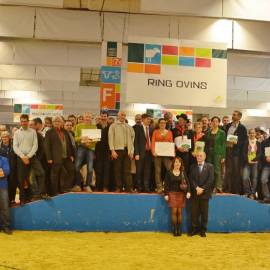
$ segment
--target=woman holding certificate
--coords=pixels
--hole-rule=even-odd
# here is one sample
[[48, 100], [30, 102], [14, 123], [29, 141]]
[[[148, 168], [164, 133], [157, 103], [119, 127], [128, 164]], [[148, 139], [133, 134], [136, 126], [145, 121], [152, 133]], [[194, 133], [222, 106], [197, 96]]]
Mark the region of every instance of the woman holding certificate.
[[211, 126], [210, 130], [206, 133], [205, 138], [205, 147], [207, 158], [207, 162], [208, 162], [214, 165], [214, 171], [215, 179], [214, 192], [218, 192], [218, 193], [222, 192], [222, 166], [220, 165], [224, 164], [225, 160], [226, 146], [226, 136], [224, 131], [219, 128], [220, 124], [220, 118], [216, 116], [214, 116], [211, 120]]
[[194, 164], [197, 163], [196, 157], [196, 153], [199, 152], [204, 152], [205, 144], [204, 139], [204, 135], [205, 135], [202, 131], [202, 124], [201, 122], [197, 122], [195, 123], [194, 124], [194, 131], [192, 137], [191, 143], [192, 143], [191, 151], [192, 155], [190, 160], [190, 164]]
[[167, 171], [170, 169], [171, 163], [171, 157], [175, 156], [175, 152], [173, 140], [173, 135], [171, 131], [166, 129], [166, 122], [164, 118], [160, 118], [158, 122], [159, 129], [154, 130], [152, 137], [152, 142], [151, 147], [152, 153], [154, 157], [155, 173], [155, 178], [157, 191], [158, 193], [162, 193], [162, 189], [161, 172], [162, 164], [164, 165]]
[[186, 114], [181, 114], [175, 117], [178, 119], [178, 123], [176, 126], [173, 130], [173, 135], [176, 147], [176, 155], [182, 158], [183, 162], [187, 172], [187, 174], [189, 170], [190, 158], [190, 151], [191, 147], [192, 131], [187, 129], [187, 125], [189, 121], [189, 120]]
[[256, 198], [255, 192], [256, 193], [257, 186], [258, 172], [258, 161], [260, 160], [261, 156], [261, 146], [259, 142], [257, 141], [256, 137], [256, 133], [255, 129], [250, 129], [248, 132], [248, 140], [244, 143], [243, 148], [243, 166], [244, 164], [243, 173], [243, 188], [244, 194], [248, 197], [252, 199]]
[[181, 229], [182, 221], [182, 210], [185, 206], [185, 197], [190, 198], [190, 187], [184, 168], [183, 162], [181, 158], [175, 157], [172, 162], [171, 169], [167, 173], [165, 179], [165, 184], [164, 188], [165, 196], [165, 200], [168, 201], [168, 204], [171, 209], [171, 218], [173, 226], [173, 236], [181, 236], [182, 232], [182, 227]]

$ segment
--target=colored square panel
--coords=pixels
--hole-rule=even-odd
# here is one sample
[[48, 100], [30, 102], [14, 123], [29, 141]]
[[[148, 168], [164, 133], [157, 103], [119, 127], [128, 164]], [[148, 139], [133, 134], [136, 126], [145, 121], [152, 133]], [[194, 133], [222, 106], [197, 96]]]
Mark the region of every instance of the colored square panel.
[[56, 110], [63, 110], [63, 105], [56, 105]]
[[201, 58], [196, 58], [195, 62], [195, 66], [198, 67], [203, 67], [210, 68], [211, 66], [211, 59]]
[[161, 45], [147, 44], [145, 44], [145, 63], [150, 64], [160, 64], [161, 62]]
[[110, 57], [117, 57], [117, 42], [107, 42], [107, 56]]
[[106, 84], [101, 84], [100, 92], [101, 90], [100, 97], [100, 105], [101, 109], [114, 109], [115, 107], [115, 85], [113, 84], [108, 84], [104, 83]]
[[112, 66], [112, 57], [107, 57], [106, 62], [107, 67], [108, 66]]
[[212, 57], [215, 58], [227, 59], [227, 50], [216, 49], [212, 49]]
[[128, 62], [143, 63], [144, 63], [144, 44], [136, 43], [128, 43]]
[[162, 54], [171, 55], [178, 55], [178, 46], [164, 45], [162, 47]]
[[116, 110], [120, 110], [120, 102], [116, 102], [115, 107]]
[[52, 104], [49, 104], [47, 108], [47, 109], [52, 110], [56, 110], [56, 106]]
[[134, 63], [128, 63], [128, 66], [127, 71], [129, 72], [140, 73], [144, 73], [144, 64]]
[[122, 68], [118, 67], [102, 66], [101, 69], [101, 82], [106, 83], [120, 83], [121, 77], [121, 69]]
[[22, 111], [22, 104], [14, 104], [14, 113], [21, 113]]
[[115, 84], [115, 91], [116, 93], [120, 93], [120, 84]]
[[163, 55], [162, 58], [162, 64], [169, 65], [178, 65], [178, 56]]
[[179, 65], [181, 66], [185, 66], [194, 67], [195, 63], [195, 61], [194, 57], [179, 57]]
[[31, 109], [38, 109], [38, 104], [31, 104]]
[[22, 104], [22, 113], [25, 114], [30, 114], [30, 105], [24, 104]]
[[112, 66], [121, 66], [122, 60], [123, 59], [115, 57], [113, 58], [112, 59]]
[[116, 93], [116, 102], [120, 102], [120, 93]]
[[161, 69], [160, 65], [154, 65], [146, 64], [145, 67], [145, 73], [156, 74], [160, 74], [161, 70]]
[[179, 47], [179, 55], [182, 56], [194, 56], [194, 48], [190, 47]]
[[196, 57], [203, 58], [211, 58], [212, 56], [212, 49], [206, 48], [197, 48], [196, 47], [195, 52]]

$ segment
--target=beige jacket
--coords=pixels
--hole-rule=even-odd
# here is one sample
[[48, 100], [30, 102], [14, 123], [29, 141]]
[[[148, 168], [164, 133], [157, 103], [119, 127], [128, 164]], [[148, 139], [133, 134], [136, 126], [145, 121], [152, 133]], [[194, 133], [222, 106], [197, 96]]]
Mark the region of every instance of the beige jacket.
[[[109, 129], [108, 137], [110, 150], [124, 150], [125, 146], [128, 150], [128, 154], [130, 155], [134, 153], [134, 142], [135, 134], [133, 128], [129, 125], [125, 123], [121, 123], [120, 121], [117, 121], [111, 125]], [[126, 136], [126, 146], [125, 144], [125, 134]]]

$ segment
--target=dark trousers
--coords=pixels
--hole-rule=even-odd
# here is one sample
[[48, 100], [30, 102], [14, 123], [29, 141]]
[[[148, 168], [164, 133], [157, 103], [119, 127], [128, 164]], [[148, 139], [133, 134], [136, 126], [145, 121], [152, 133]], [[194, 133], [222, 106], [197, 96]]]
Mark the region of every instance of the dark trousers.
[[205, 199], [197, 198], [198, 197], [191, 199], [191, 206], [192, 212], [191, 210], [192, 216], [192, 231], [197, 232], [206, 232], [207, 230], [208, 217], [208, 213], [209, 199]]
[[232, 153], [232, 148], [227, 147], [226, 152], [226, 162], [225, 173], [224, 186], [223, 188], [225, 192], [227, 192], [235, 194], [240, 194], [242, 189], [241, 172], [242, 170], [239, 156], [233, 156]]
[[9, 228], [10, 226], [10, 220], [9, 205], [8, 190], [4, 188], [5, 189], [1, 189], [0, 187], [0, 217], [2, 228]]
[[71, 190], [70, 189], [72, 188], [74, 180], [75, 168], [70, 158], [66, 158], [62, 160], [62, 164], [52, 164], [51, 167], [51, 172], [50, 185], [51, 195], [54, 196], [60, 193], [66, 192]]
[[26, 196], [24, 188], [24, 183], [25, 181], [29, 181], [30, 172], [31, 168], [35, 173], [35, 174], [38, 179], [38, 189], [40, 194], [44, 194], [46, 192], [45, 189], [45, 173], [43, 169], [39, 160], [38, 160], [35, 156], [30, 159], [30, 164], [26, 165], [23, 162], [19, 156], [17, 159], [17, 166], [18, 178], [20, 194], [20, 201], [24, 201], [26, 200]]
[[[115, 181], [115, 185], [116, 189], [120, 189], [121, 190], [124, 183], [125, 189], [128, 193], [129, 192], [132, 190], [132, 186], [131, 167], [131, 161], [128, 155], [128, 153], [127, 149], [124, 150], [116, 150], [117, 155], [118, 153], [118, 157], [115, 161], [114, 159], [114, 167]], [[122, 177], [123, 175], [123, 179]]]
[[9, 201], [12, 202], [10, 201], [15, 201], [16, 194], [16, 190], [18, 186], [17, 173], [17, 169], [16, 167], [14, 168], [11, 167], [10, 174], [8, 177], [8, 189]]
[[109, 187], [110, 171], [110, 167], [111, 161], [110, 152], [102, 149], [98, 150], [100, 151], [96, 151], [95, 169], [96, 177], [96, 185], [98, 190], [101, 191], [104, 189], [108, 189]]
[[151, 175], [152, 163], [152, 155], [151, 151], [146, 151], [144, 156], [140, 155], [140, 158], [137, 162], [136, 160], [136, 167], [135, 184], [137, 189], [141, 191], [149, 192], [150, 191], [150, 187], [149, 184]]

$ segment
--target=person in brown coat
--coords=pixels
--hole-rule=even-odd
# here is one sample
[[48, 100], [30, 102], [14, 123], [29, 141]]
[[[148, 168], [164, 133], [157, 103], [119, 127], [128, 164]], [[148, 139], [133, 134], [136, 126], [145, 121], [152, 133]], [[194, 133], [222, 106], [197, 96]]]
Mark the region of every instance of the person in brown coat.
[[51, 168], [50, 183], [52, 196], [65, 192], [69, 191], [72, 187], [74, 178], [74, 171], [75, 173], [74, 164], [74, 159], [75, 155], [71, 140], [69, 135], [67, 131], [63, 129], [63, 121], [61, 117], [55, 117], [53, 121], [53, 128], [47, 131], [46, 133], [44, 145], [47, 161]]

